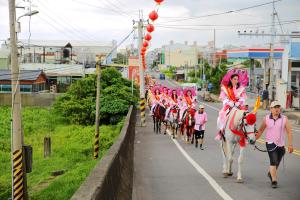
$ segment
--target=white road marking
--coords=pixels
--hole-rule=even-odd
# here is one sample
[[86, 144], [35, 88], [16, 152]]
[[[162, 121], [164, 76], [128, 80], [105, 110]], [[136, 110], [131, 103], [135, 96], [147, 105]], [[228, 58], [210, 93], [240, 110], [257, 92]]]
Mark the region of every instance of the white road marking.
[[188, 154], [181, 146], [177, 141], [177, 140], [172, 139], [172, 140], [180, 151], [184, 156], [198, 172], [206, 179], [213, 188], [220, 196], [222, 198], [225, 200], [233, 200], [233, 198], [229, 196], [215, 180], [200, 166], [197, 163], [197, 162], [192, 159]]

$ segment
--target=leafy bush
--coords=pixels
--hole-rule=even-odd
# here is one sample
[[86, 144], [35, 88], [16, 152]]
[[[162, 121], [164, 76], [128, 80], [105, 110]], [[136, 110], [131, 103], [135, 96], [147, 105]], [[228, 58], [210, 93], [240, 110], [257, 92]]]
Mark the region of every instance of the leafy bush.
[[[122, 74], [114, 68], [107, 68], [101, 71], [101, 79], [100, 83], [101, 87], [100, 91], [100, 121], [104, 124], [117, 124], [127, 113], [130, 105], [135, 105], [138, 101], [136, 88], [134, 85], [134, 93], [131, 92], [131, 83], [129, 80], [122, 78]], [[96, 78], [95, 74], [79, 80], [71, 85], [67, 92], [56, 101], [54, 105], [54, 111], [64, 117], [66, 121], [76, 124], [89, 125], [94, 124], [95, 119], [96, 83]]]

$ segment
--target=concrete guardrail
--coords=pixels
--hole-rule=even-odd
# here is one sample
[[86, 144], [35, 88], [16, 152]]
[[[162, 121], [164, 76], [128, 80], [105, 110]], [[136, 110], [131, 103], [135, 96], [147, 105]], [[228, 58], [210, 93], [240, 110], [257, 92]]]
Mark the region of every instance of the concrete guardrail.
[[[132, 200], [133, 176], [133, 163], [134, 141], [135, 134], [136, 114], [136, 107], [131, 106], [127, 115], [125, 122], [118, 139], [111, 147], [107, 153], [99, 162], [86, 179], [80, 187], [72, 197], [71, 200]], [[101, 133], [100, 138], [101, 140]]]

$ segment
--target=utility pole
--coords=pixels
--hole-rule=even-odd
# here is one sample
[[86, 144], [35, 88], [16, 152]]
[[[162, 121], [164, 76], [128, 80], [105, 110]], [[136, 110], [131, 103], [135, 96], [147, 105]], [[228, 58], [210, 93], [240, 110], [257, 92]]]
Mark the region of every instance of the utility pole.
[[12, 112], [11, 110], [12, 117], [12, 199], [15, 200], [24, 199], [25, 190], [25, 186], [23, 177], [25, 173], [23, 163], [23, 136], [21, 128], [21, 100], [19, 80], [19, 75], [18, 54], [16, 32], [16, 17], [15, 4], [15, 0], [9, 0], [9, 18], [10, 30], [11, 68], [11, 74], [12, 96]]
[[[271, 37], [270, 44], [270, 53], [269, 60], [268, 64], [265, 65], [264, 76], [264, 84], [263, 89], [269, 91], [269, 99], [273, 101], [275, 98], [275, 94], [274, 87], [275, 89], [274, 80], [274, 76], [275, 72], [274, 65], [274, 43], [275, 37], [287, 36], [290, 37], [300, 37], [300, 34], [277, 34], [275, 28], [275, 17], [279, 18], [278, 17], [278, 13], [276, 12], [275, 5], [275, 1], [273, 0], [272, 22], [271, 29], [271, 33], [263, 33], [265, 32], [260, 33], [259, 34], [257, 30], [254, 34], [251, 30], [248, 34], [245, 30], [242, 34], [239, 30], [237, 35], [242, 36], [251, 36], [249, 37], [256, 36], [256, 37], [260, 36], [264, 37], [265, 36]], [[280, 22], [278, 18], [279, 24]], [[279, 77], [279, 75], [276, 76]]]
[[274, 0], [273, 1], [273, 6], [272, 19], [271, 34], [270, 51], [269, 68], [269, 79], [270, 83], [269, 90], [269, 100], [270, 98], [272, 102], [273, 101], [275, 100], [275, 95], [274, 88], [275, 90], [274, 81], [274, 47], [274, 43], [275, 25], [275, 17], [277, 14], [276, 10], [275, 9], [275, 4]]
[[99, 60], [96, 64], [97, 81], [97, 85], [96, 90], [97, 88], [96, 95], [96, 108], [95, 125], [95, 130], [94, 147], [94, 159], [96, 159], [98, 158], [99, 148], [99, 137], [100, 131], [99, 131], [100, 113], [100, 87], [101, 71], [101, 67], [99, 63], [101, 63], [101, 60]]
[[214, 28], [214, 39], [213, 43], [214, 41], [213, 46], [214, 44], [213, 49], [213, 67], [216, 67], [216, 31]]
[[145, 94], [144, 71], [142, 63], [142, 59], [141, 52], [143, 40], [143, 23], [142, 14], [140, 10], [140, 18], [138, 22], [138, 48], [139, 62], [140, 80], [140, 107], [141, 113], [140, 111], [141, 119], [141, 126], [146, 126], [145, 119]]

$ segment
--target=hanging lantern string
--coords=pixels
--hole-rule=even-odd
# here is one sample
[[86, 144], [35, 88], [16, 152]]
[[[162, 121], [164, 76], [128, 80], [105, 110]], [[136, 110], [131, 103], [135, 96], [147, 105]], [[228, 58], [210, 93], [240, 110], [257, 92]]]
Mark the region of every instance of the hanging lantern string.
[[[161, 2], [156, 4], [154, 10], [151, 12], [155, 11], [158, 16], [159, 7], [160, 9], [160, 4], [162, 1]], [[145, 47], [146, 51], [143, 52], [146, 53], [146, 52], [148, 48], [150, 48], [152, 44], [151, 40], [146, 40], [144, 39], [144, 41], [145, 41], [149, 44], [147, 45], [149, 46]], [[156, 18], [154, 21], [150, 19], [149, 18], [149, 14], [148, 17], [148, 24], [150, 24], [152, 24], [155, 28], [154, 24], [155, 26], [155, 22]], [[154, 31], [149, 32], [148, 30], [147, 33], [148, 34], [151, 36], [152, 36], [152, 32]], [[144, 38], [145, 38], [146, 34], [144, 31]], [[145, 55], [145, 54], [141, 56], [144, 57], [145, 57]], [[151, 20], [151, 22], [149, 23], [149, 20]]]

